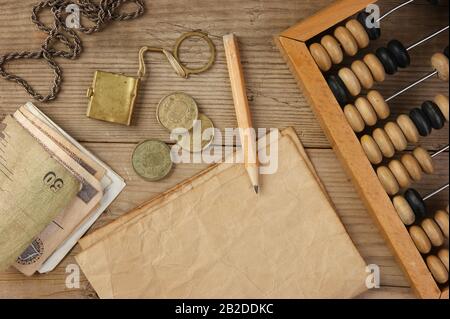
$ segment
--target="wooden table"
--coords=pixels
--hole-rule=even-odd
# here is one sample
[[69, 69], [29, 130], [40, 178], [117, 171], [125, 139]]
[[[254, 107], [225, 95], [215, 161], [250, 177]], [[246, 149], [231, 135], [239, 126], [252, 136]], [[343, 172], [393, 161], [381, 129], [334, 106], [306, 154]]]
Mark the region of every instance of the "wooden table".
[[[295, 127], [336, 206], [338, 213], [356, 245], [368, 264], [378, 264], [381, 268], [381, 288], [368, 291], [362, 298], [408, 298], [413, 296], [407, 282], [343, 171], [272, 39], [274, 35], [329, 4], [332, 0], [195, 0], [153, 0], [147, 1], [147, 11], [144, 17], [130, 22], [114, 23], [98, 34], [82, 36], [85, 49], [80, 59], [75, 61], [59, 60], [64, 71], [63, 89], [57, 100], [48, 104], [36, 103], [46, 114], [124, 177], [127, 183], [126, 189], [94, 226], [97, 228], [113, 220], [142, 202], [171, 187], [205, 168], [205, 165], [178, 165], [170, 178], [158, 183], [146, 183], [136, 176], [130, 164], [130, 155], [135, 145], [144, 139], [153, 138], [169, 141], [167, 132], [158, 124], [155, 115], [156, 106], [161, 97], [174, 91], [182, 91], [192, 95], [198, 102], [201, 110], [212, 119], [217, 127], [222, 129], [236, 127], [236, 122], [221, 37], [225, 34], [233, 32], [240, 37], [243, 63], [248, 84], [248, 90], [255, 126], [267, 128]], [[87, 100], [84, 93], [91, 83], [94, 71], [98, 69], [135, 75], [138, 67], [137, 52], [141, 46], [148, 45], [170, 48], [181, 33], [198, 29], [209, 32], [218, 49], [217, 62], [209, 72], [186, 80], [176, 76], [163, 56], [153, 54], [146, 57], [149, 74], [141, 89], [132, 126], [126, 127], [100, 122], [86, 118]], [[0, 298], [95, 298], [96, 294], [83, 276], [80, 289], [67, 289], [65, 283], [67, 265], [75, 263], [74, 256], [80, 251], [77, 246], [56, 270], [49, 274], [27, 278], [13, 269], [0, 273]], [[376, 48], [394, 37], [406, 43], [410, 43], [422, 36], [448, 24], [448, 3], [440, 8], [433, 8], [423, 0], [416, 2], [383, 22], [383, 37], [372, 45]], [[45, 37], [30, 21], [30, 12], [35, 0], [2, 0], [0, 11], [0, 54], [13, 51], [38, 49]], [[413, 66], [387, 79], [379, 88], [385, 97], [430, 71], [429, 60], [432, 53], [442, 51], [448, 44], [448, 32], [412, 52]], [[438, 93], [448, 94], [448, 85], [433, 79], [392, 102], [394, 114], [404, 113]], [[42, 62], [23, 61], [15, 63], [8, 69], [24, 76], [41, 91], [46, 92], [53, 75]], [[30, 99], [26, 93], [15, 84], [0, 80], [0, 119]], [[448, 181], [448, 152], [438, 160], [436, 174], [425, 178], [417, 187], [423, 194]], [[183, 59], [194, 63], [207, 58], [207, 51], [195, 41], [183, 44]], [[420, 141], [430, 152], [448, 143], [448, 123], [445, 128]], [[447, 206], [449, 194], [445, 192], [432, 201], [433, 208]], [[397, 0], [379, 0], [383, 12], [397, 4]]]

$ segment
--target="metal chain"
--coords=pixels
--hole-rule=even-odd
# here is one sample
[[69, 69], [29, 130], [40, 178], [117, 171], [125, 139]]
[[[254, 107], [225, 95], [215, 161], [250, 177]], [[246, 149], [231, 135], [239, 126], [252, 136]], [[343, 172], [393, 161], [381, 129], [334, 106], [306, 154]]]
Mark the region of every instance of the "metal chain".
[[[144, 0], [101, 0], [97, 3], [92, 0], [47, 0], [39, 3], [33, 7], [31, 18], [32, 22], [42, 31], [48, 34], [47, 38], [39, 51], [25, 51], [9, 53], [0, 57], [0, 76], [9, 81], [15, 82], [23, 87], [36, 100], [42, 102], [47, 102], [55, 99], [60, 91], [63, 78], [62, 70], [54, 58], [76, 59], [81, 55], [82, 49], [82, 42], [80, 37], [74, 30], [67, 27], [64, 20], [65, 8], [70, 4], [74, 3], [79, 6], [81, 19], [87, 19], [93, 25], [88, 27], [82, 26], [78, 29], [81, 33], [90, 34], [101, 31], [109, 22], [116, 21], [125, 21], [134, 19], [140, 17], [145, 12], [145, 5]], [[51, 90], [47, 96], [40, 95], [27, 81], [20, 77], [12, 74], [5, 71], [5, 66], [9, 61], [22, 59], [41, 59], [45, 60], [50, 68], [54, 73], [54, 79]], [[50, 10], [54, 17], [54, 23], [52, 27], [47, 26], [39, 20], [39, 14], [44, 10]], [[120, 13], [120, 7], [127, 2], [135, 4], [137, 9], [133, 12], [127, 13]], [[57, 50], [52, 46], [58, 41], [63, 44], [68, 50]]]

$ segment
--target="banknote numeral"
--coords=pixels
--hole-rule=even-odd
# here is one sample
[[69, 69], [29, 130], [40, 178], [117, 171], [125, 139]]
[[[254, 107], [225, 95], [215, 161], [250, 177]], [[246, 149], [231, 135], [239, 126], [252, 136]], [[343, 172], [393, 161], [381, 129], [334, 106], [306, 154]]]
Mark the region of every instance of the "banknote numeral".
[[44, 184], [49, 187], [49, 189], [55, 193], [56, 193], [61, 190], [64, 186], [64, 181], [60, 178], [58, 178], [56, 174], [53, 172], [49, 172], [44, 176], [43, 180]]

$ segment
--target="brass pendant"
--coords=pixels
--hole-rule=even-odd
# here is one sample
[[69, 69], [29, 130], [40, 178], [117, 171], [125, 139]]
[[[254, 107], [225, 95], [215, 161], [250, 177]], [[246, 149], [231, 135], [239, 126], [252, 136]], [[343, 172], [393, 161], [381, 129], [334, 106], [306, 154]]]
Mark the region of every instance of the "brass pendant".
[[[101, 71], [96, 71], [92, 86], [88, 89], [87, 96], [89, 100], [87, 115], [90, 118], [120, 124], [130, 126], [133, 112], [136, 101], [140, 84], [146, 73], [144, 56], [147, 51], [163, 53], [177, 74], [182, 77], [188, 78], [190, 74], [198, 74], [206, 71], [211, 68], [215, 60], [216, 52], [213, 42], [204, 32], [190, 32], [182, 35], [177, 41], [173, 53], [162, 48], [146, 47], [141, 48], [139, 55], [139, 69], [137, 77]], [[210, 49], [211, 57], [207, 64], [201, 68], [193, 69], [188, 68], [181, 63], [179, 59], [179, 49], [183, 41], [191, 37], [200, 37], [206, 41]]]

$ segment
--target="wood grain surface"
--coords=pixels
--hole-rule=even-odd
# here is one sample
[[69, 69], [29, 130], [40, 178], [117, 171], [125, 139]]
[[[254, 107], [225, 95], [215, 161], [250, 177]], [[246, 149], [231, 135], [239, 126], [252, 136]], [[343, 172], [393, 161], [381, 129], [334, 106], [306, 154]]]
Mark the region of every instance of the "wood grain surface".
[[[329, 4], [332, 0], [225, 0], [148, 0], [146, 15], [135, 21], [112, 24], [99, 34], [82, 35], [84, 50], [80, 59], [73, 61], [58, 59], [64, 71], [63, 89], [57, 100], [48, 104], [35, 104], [70, 134], [80, 141], [125, 178], [128, 185], [125, 190], [95, 225], [94, 229], [102, 226], [146, 200], [204, 169], [205, 165], [178, 165], [169, 179], [156, 183], [147, 183], [137, 177], [130, 164], [130, 155], [136, 143], [150, 137], [168, 141], [169, 134], [157, 123], [155, 115], [157, 103], [165, 95], [174, 91], [182, 91], [192, 95], [197, 101], [201, 110], [221, 129], [237, 126], [221, 36], [233, 32], [239, 37], [243, 65], [247, 83], [247, 89], [255, 127], [276, 128], [294, 127], [305, 146], [336, 207], [338, 213], [356, 245], [368, 264], [378, 264], [381, 268], [381, 288], [369, 291], [361, 298], [402, 298], [413, 297], [408, 284], [337, 160], [303, 96], [296, 84], [273, 41], [273, 36]], [[210, 34], [218, 50], [216, 63], [210, 71], [186, 80], [178, 77], [162, 55], [147, 54], [148, 75], [141, 88], [131, 128], [100, 122], [86, 118], [87, 101], [85, 94], [97, 69], [134, 75], [138, 68], [138, 51], [141, 46], [147, 45], [171, 48], [178, 37], [184, 32], [200, 29]], [[83, 276], [80, 289], [66, 289], [66, 266], [75, 262], [73, 257], [80, 250], [77, 246], [53, 273], [27, 278], [12, 269], [0, 274], [0, 298], [95, 298], [96, 294]], [[382, 37], [370, 45], [372, 50], [395, 38], [407, 44], [448, 24], [448, 3], [437, 7], [430, 6], [426, 0], [419, 0], [382, 22]], [[30, 21], [31, 9], [36, 0], [0, 0], [0, 54], [23, 50], [38, 50], [45, 37]], [[430, 56], [448, 46], [448, 32], [411, 51], [412, 65], [376, 87], [386, 97], [430, 71]], [[432, 79], [391, 102], [394, 118], [440, 93], [448, 95], [448, 83]], [[9, 71], [22, 75], [43, 92], [47, 91], [53, 75], [42, 61], [20, 61], [7, 66]], [[31, 98], [17, 85], [0, 79], [0, 118], [16, 109]], [[424, 178], [416, 187], [423, 194], [448, 181], [448, 152], [438, 158], [436, 174]], [[182, 45], [182, 59], [192, 65], [198, 65], [207, 60], [207, 50], [200, 42], [190, 41]], [[431, 151], [448, 144], [448, 123], [443, 129], [420, 141], [421, 145]], [[448, 191], [431, 200], [431, 209], [444, 208], [448, 203]], [[398, 0], [379, 0], [383, 12], [397, 4]]]

